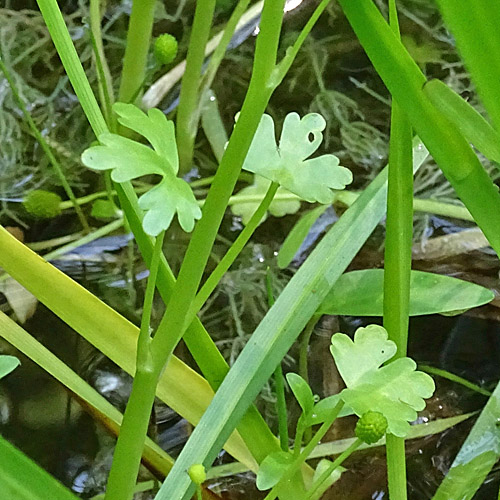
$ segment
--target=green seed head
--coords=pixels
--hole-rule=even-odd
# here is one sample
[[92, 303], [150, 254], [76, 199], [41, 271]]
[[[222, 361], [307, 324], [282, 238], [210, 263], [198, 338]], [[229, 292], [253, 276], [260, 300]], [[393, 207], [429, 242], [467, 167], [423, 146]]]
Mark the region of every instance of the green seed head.
[[358, 421], [355, 430], [356, 436], [367, 444], [372, 444], [377, 442], [385, 435], [388, 424], [387, 420], [383, 414], [379, 412], [367, 411]]
[[193, 482], [194, 483], [199, 486], [200, 485], [206, 480], [206, 474], [205, 467], [201, 464], [194, 464], [189, 468], [188, 473], [190, 478]]
[[60, 203], [62, 201], [58, 194], [48, 191], [42, 190], [32, 190], [26, 197], [23, 202], [23, 206], [29, 214], [42, 219], [55, 217], [61, 213]]
[[156, 40], [154, 46], [154, 54], [155, 58], [159, 65], [165, 65], [171, 63], [175, 58], [177, 54], [178, 46], [177, 40], [171, 35], [166, 33], [159, 36]]

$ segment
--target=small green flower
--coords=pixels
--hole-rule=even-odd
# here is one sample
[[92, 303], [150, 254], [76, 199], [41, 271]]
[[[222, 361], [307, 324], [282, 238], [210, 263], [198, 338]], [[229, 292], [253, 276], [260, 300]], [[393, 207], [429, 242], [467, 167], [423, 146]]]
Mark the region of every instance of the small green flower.
[[60, 204], [62, 200], [56, 193], [44, 190], [32, 190], [26, 197], [23, 202], [24, 207], [28, 213], [36, 217], [44, 219], [50, 218], [58, 216], [61, 212]]
[[362, 416], [358, 421], [355, 430], [356, 436], [367, 444], [372, 444], [377, 442], [385, 435], [388, 424], [387, 420], [382, 413], [374, 411], [368, 411], [362, 415]]
[[193, 482], [194, 483], [199, 486], [206, 480], [206, 472], [205, 467], [201, 464], [194, 464], [189, 468], [188, 473], [188, 474], [190, 478]]
[[155, 58], [159, 65], [165, 65], [171, 63], [175, 58], [177, 54], [178, 48], [178, 43], [175, 37], [167, 33], [166, 33], [159, 36], [156, 40], [154, 46], [154, 54]]

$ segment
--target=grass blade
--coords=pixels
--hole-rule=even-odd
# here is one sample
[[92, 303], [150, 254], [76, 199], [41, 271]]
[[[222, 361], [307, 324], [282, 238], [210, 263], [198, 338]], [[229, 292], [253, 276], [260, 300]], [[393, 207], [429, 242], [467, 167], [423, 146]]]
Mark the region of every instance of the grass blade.
[[500, 136], [490, 124], [469, 104], [444, 83], [438, 80], [432, 80], [424, 85], [424, 92], [433, 104], [449, 119], [454, 123], [467, 140], [471, 143], [482, 153], [491, 160], [500, 163]]
[[476, 86], [479, 95], [497, 131], [500, 131], [500, 102], [498, 98], [500, 87], [500, 66], [496, 60], [496, 55], [500, 53], [500, 0], [438, 0], [437, 3], [442, 13], [445, 22], [453, 34], [460, 54]]
[[498, 384], [461, 448], [452, 465], [432, 500], [447, 500], [452, 499], [469, 500], [473, 497], [500, 456], [500, 434], [498, 428], [498, 421], [500, 397], [500, 384]]
[[20, 451], [0, 436], [0, 455], [2, 458], [0, 461], [0, 498], [16, 500], [45, 500], [49, 498], [52, 500], [77, 500], [77, 497]]

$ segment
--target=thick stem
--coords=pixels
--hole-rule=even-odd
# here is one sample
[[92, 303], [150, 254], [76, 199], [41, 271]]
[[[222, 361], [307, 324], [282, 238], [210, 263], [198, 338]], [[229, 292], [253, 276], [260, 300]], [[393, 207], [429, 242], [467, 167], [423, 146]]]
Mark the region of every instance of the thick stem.
[[141, 87], [145, 78], [147, 57], [149, 51], [154, 15], [156, 0], [134, 0], [133, 2], [127, 36], [127, 41], [124, 59], [119, 92], [119, 101], [128, 103], [132, 101]]
[[[389, 157], [387, 209], [384, 274], [384, 311], [383, 322], [391, 340], [397, 344], [396, 358], [406, 356], [408, 336], [411, 260], [413, 220], [413, 178], [412, 155], [412, 127], [397, 103], [393, 101], [391, 121], [391, 131]], [[403, 500], [407, 499], [405, 439], [388, 434], [386, 445], [389, 494], [393, 500]], [[399, 28], [395, 0], [390, 0], [389, 4], [391, 28], [399, 38]]]
[[151, 342], [150, 331], [150, 320], [158, 271], [164, 236], [164, 231], [156, 239], [154, 252], [150, 267], [150, 273], [146, 290], [140, 331], [137, 344], [137, 369], [134, 379], [132, 390], [137, 396], [129, 399], [115, 450], [111, 469], [106, 490], [105, 500], [128, 500], [132, 498], [139, 468], [153, 403], [155, 396], [159, 373], [154, 367], [150, 347]]
[[113, 458], [113, 465], [109, 477], [106, 490], [105, 500], [131, 500], [133, 495], [150, 418], [152, 406], [154, 401], [158, 376], [151, 368], [147, 369], [138, 368], [134, 377], [132, 391], [136, 396], [130, 399], [125, 412]]
[[190, 171], [198, 122], [195, 118], [198, 104], [198, 94], [202, 68], [205, 55], [205, 48], [209, 37], [216, 0], [197, 0], [186, 63], [186, 68], [182, 80], [179, 106], [177, 111], [176, 134], [181, 173]]

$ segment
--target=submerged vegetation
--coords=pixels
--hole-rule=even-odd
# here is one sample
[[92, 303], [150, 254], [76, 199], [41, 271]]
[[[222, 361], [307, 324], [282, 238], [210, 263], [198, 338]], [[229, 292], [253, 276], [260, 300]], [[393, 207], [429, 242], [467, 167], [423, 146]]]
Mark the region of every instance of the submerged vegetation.
[[[28, 1], [0, 3], [0, 283], [1, 389], [0, 488], [9, 498], [182, 499], [249, 498], [304, 500], [335, 498], [448, 499], [494, 498], [500, 493], [494, 466], [500, 454], [497, 402], [500, 372], [488, 363], [486, 324], [496, 337], [500, 208], [498, 185], [500, 154], [499, 70], [490, 54], [500, 51], [500, 1], [477, 0], [465, 14], [452, 0], [195, 1], [181, 0], [175, 6], [152, 0]], [[469, 320], [481, 325], [475, 352], [469, 344]], [[433, 336], [432, 327], [448, 321], [454, 329]], [[466, 370], [475, 355], [485, 371]], [[53, 460], [46, 454], [50, 441], [59, 447]], [[440, 434], [450, 449], [442, 450], [433, 437]]]

